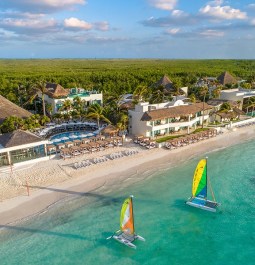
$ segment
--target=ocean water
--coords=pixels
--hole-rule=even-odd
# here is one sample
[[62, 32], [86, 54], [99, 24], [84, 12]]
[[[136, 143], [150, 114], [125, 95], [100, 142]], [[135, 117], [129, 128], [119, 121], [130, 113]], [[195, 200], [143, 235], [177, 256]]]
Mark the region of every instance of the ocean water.
[[[131, 264], [212, 265], [237, 265], [241, 264], [250, 265], [255, 265], [255, 140], [225, 149], [208, 153], [208, 172], [217, 201], [222, 204], [216, 213], [208, 212], [185, 205], [185, 200], [190, 196], [193, 173], [198, 162], [202, 157], [196, 157], [170, 170], [167, 164], [161, 164], [155, 170], [132, 176], [130, 180], [117, 182], [111, 189], [101, 189], [85, 194], [76, 194], [69, 197], [30, 219], [4, 227], [0, 230], [0, 265], [41, 264], [45, 265], [60, 264], [112, 264]], [[134, 209], [136, 232], [145, 238], [146, 242], [136, 241], [137, 249], [133, 250], [113, 240], [105, 239], [119, 228], [119, 212], [124, 199], [131, 194], [134, 194]], [[140, 180], [134, 183], [134, 179]]]

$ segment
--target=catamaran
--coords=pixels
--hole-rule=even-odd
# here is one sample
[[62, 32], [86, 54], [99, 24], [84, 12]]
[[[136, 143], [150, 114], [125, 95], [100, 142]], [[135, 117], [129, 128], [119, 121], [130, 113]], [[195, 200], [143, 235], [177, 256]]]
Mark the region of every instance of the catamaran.
[[[216, 212], [216, 208], [220, 205], [215, 200], [214, 194], [211, 187], [209, 179], [207, 175], [207, 157], [204, 159], [200, 160], [196, 168], [194, 173], [192, 191], [192, 195], [188, 200], [186, 203], [187, 204], [194, 207], [200, 208], [204, 210], [215, 212]], [[207, 185], [208, 183], [211, 190], [213, 201], [207, 199]]]
[[122, 206], [120, 217], [120, 230], [116, 231], [113, 235], [107, 238], [108, 239], [113, 238], [121, 243], [126, 245], [127, 246], [133, 248], [137, 248], [135, 247], [137, 246], [132, 243], [137, 239], [143, 241], [145, 241], [145, 239], [135, 233], [134, 219], [133, 208], [133, 199], [132, 201], [133, 196], [131, 196], [125, 200]]

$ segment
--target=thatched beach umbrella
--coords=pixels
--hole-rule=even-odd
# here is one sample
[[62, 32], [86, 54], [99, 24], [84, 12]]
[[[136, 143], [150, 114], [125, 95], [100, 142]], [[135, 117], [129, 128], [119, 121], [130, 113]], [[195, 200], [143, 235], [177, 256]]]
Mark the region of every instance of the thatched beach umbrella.
[[118, 134], [119, 130], [119, 129], [112, 125], [108, 125], [108, 126], [101, 130], [101, 133], [106, 136], [111, 136], [109, 137], [116, 136]]

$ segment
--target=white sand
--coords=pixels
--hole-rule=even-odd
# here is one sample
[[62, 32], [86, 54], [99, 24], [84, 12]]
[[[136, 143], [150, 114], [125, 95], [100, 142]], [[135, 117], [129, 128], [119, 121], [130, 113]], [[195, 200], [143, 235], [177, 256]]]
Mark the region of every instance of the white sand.
[[[233, 145], [251, 139], [255, 137], [255, 126], [240, 128], [235, 131], [228, 131], [213, 138], [173, 150], [168, 150], [164, 148], [158, 148], [149, 150], [129, 142], [124, 144], [124, 146], [110, 149], [65, 160], [59, 158], [55, 158], [47, 161], [36, 163], [25, 168], [14, 168], [13, 172], [0, 172], [0, 207], [1, 219], [0, 224], [3, 225], [23, 219], [42, 211], [54, 203], [73, 193], [80, 192], [88, 192], [100, 188], [100, 192], [104, 192], [114, 187], [114, 182], [117, 182], [129, 179], [132, 175], [132, 181], [138, 180], [141, 175], [149, 170], [156, 170], [159, 164], [169, 167], [174, 166], [186, 160], [196, 156], [202, 156], [206, 153]], [[99, 164], [95, 164], [85, 168], [74, 169], [73, 165], [75, 162], [102, 156], [109, 157], [109, 153], [122, 152], [126, 150], [138, 150], [137, 154], [103, 162]], [[27, 191], [26, 182], [28, 183], [30, 196], [28, 196]]]

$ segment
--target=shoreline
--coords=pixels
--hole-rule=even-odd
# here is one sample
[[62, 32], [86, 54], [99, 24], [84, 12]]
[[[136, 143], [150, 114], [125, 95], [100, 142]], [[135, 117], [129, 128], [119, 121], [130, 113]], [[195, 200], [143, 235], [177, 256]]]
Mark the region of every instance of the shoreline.
[[[46, 162], [35, 163], [34, 165], [26, 169], [17, 169], [14, 173], [16, 182], [22, 177], [30, 177], [29, 183], [31, 191], [30, 196], [27, 196], [23, 182], [12, 184], [8, 186], [10, 190], [13, 189], [23, 192], [14, 198], [4, 199], [0, 204], [1, 221], [0, 225], [5, 225], [26, 220], [46, 210], [69, 195], [86, 196], [86, 193], [107, 193], [114, 189], [114, 185], [118, 185], [126, 181], [125, 185], [129, 185], [137, 181], [142, 181], [150, 175], [156, 173], [158, 166], [162, 167], [171, 168], [178, 166], [184, 161], [187, 161], [197, 156], [201, 156], [205, 153], [209, 153], [235, 145], [255, 138], [255, 126], [240, 128], [235, 131], [228, 131], [215, 137], [176, 149], [172, 150], [168, 150], [164, 148], [157, 148], [148, 150], [136, 145], [131, 146], [132, 149], [136, 148], [140, 152], [131, 156], [125, 156], [119, 159], [111, 160], [85, 168], [75, 170], [70, 165], [70, 161], [63, 161], [59, 159], [50, 160]], [[122, 148], [107, 150], [100, 154], [92, 154], [96, 157], [112, 152], [127, 150], [127, 145]], [[0, 186], [0, 193], [3, 192]], [[49, 176], [48, 180], [45, 175]]]

